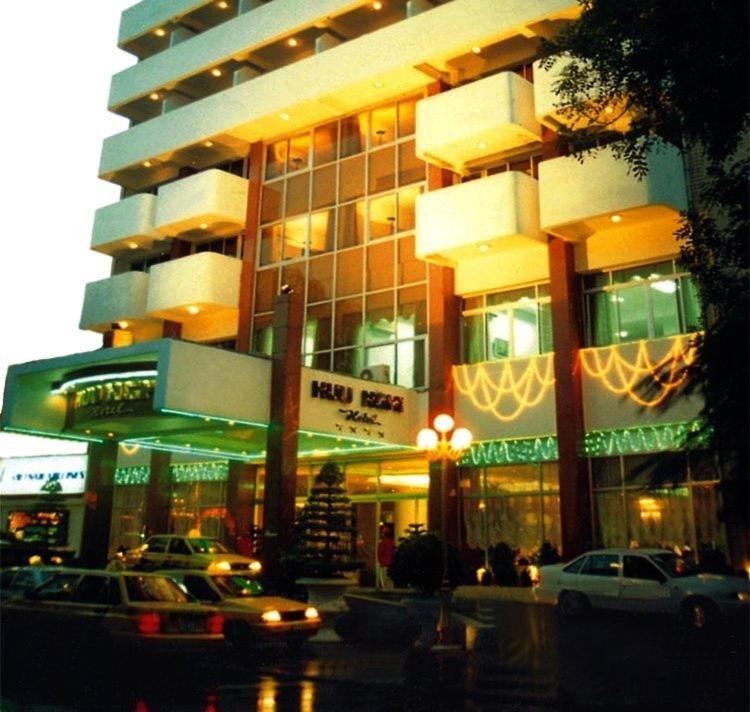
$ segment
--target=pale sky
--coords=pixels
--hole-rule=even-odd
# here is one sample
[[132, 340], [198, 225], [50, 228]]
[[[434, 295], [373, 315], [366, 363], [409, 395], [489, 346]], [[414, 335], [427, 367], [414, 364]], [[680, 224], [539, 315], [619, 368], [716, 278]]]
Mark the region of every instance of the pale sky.
[[[111, 75], [135, 62], [134, 57], [116, 48], [120, 12], [136, 0], [41, 0], [7, 5], [0, 28], [0, 57], [5, 70], [3, 81], [3, 110], [0, 114], [0, 132], [3, 138], [4, 167], [0, 190], [4, 216], [0, 244], [0, 378], [3, 384], [8, 365], [100, 348], [101, 335], [78, 330], [85, 283], [109, 276], [110, 259], [89, 249], [94, 210], [119, 199], [119, 188], [96, 178], [103, 138], [127, 128], [127, 121], [106, 110]], [[76, 443], [0, 433], [0, 457], [86, 451], [83, 445]]]

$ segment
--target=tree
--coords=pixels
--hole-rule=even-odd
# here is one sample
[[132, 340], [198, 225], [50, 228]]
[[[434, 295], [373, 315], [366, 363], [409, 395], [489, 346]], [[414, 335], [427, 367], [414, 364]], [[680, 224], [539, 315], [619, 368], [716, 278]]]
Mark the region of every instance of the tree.
[[292, 545], [288, 554], [282, 558], [282, 563], [293, 579], [302, 576], [321, 578], [338, 578], [348, 571], [359, 569], [363, 563], [356, 557], [356, 530], [352, 523], [352, 506], [343, 486], [344, 476], [339, 467], [333, 462], [325, 463], [316, 477], [310, 495], [295, 524]]
[[691, 274], [703, 304], [703, 332], [697, 339], [698, 359], [688, 370], [688, 391], [700, 392], [704, 400], [700, 428], [690, 435], [688, 447], [707, 442], [719, 457], [722, 470], [722, 515], [728, 532], [735, 566], [747, 560], [748, 502], [748, 407], [750, 350], [748, 274], [748, 151], [750, 64], [748, 56], [748, 3], [741, 0], [627, 0], [580, 0], [581, 16], [541, 46], [546, 69], [562, 59], [570, 61], [562, 69], [556, 91], [568, 127], [561, 130], [561, 140], [582, 159], [599, 142], [611, 142], [615, 155], [626, 160], [636, 177], [646, 175], [646, 153], [662, 138], [682, 148], [693, 162], [705, 165], [705, 178], [696, 186], [690, 206], [676, 235], [681, 245], [680, 262]]

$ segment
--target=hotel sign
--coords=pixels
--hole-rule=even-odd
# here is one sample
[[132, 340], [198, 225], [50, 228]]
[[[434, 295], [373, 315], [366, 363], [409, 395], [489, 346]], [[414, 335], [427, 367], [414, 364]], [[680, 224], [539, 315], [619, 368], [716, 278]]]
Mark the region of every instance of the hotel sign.
[[145, 415], [152, 413], [152, 405], [155, 386], [155, 379], [118, 379], [90, 384], [78, 388], [70, 395], [70, 405], [73, 421], [77, 423], [107, 418], [127, 417]]

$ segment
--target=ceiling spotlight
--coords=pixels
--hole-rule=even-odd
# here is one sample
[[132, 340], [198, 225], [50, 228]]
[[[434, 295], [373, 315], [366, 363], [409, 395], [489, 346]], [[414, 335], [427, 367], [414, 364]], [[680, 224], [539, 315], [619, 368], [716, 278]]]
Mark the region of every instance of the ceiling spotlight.
[[153, 165], [151, 161], [149, 160], [145, 160], [144, 162], [143, 160], [142, 166], [146, 168], [150, 168]]
[[131, 241], [127, 243], [127, 247], [132, 250], [134, 250], [138, 249], [139, 246], [137, 242]]
[[222, 76], [222, 72], [221, 69], [217, 68], [213, 68], [210, 72], [212, 76], [217, 77], [217, 78]]
[[479, 245], [479, 250], [484, 253], [488, 251], [489, 251], [490, 247], [488, 244], [484, 243], [483, 243]]
[[202, 224], [201, 222], [200, 226], [199, 226], [201, 230], [205, 230], [208, 228], [208, 224], [204, 222]]
[[383, 7], [383, 3], [378, 0], [376, 0], [376, 1], [372, 3], [372, 9], [378, 11], [382, 9]]
[[125, 330], [129, 327], [129, 322], [124, 320], [120, 321], [117, 322], [117, 323], [120, 329]]
[[153, 101], [158, 101], [161, 97], [159, 93], [157, 92], [151, 92], [153, 93], [149, 94], [149, 98]]
[[614, 113], [614, 107], [610, 106], [612, 105], [607, 105], [604, 110], [605, 113], [610, 115]]
[[612, 222], [616, 224], [621, 222], [623, 218], [620, 214], [614, 214], [610, 216], [611, 223]]
[[200, 312], [200, 308], [195, 305], [191, 305], [187, 307], [186, 306], [186, 310], [189, 314], [194, 315], [198, 314]]
[[203, 145], [208, 148], [212, 147], [214, 145], [213, 141], [209, 140], [206, 140]]
[[473, 48], [472, 46], [472, 52], [475, 54], [479, 54], [482, 52], [482, 48], [478, 46], [474, 46]]
[[112, 432], [108, 432], [107, 435], [107, 437], [111, 439], [112, 438], [114, 437], [114, 433]]
[[290, 119], [290, 115], [287, 113], [285, 112], [280, 114], [280, 118], [285, 121], [287, 121]]
[[219, 0], [221, 1], [217, 3], [217, 6], [221, 9], [228, 9], [229, 5], [229, 3], [225, 0]]
[[300, 41], [293, 37], [287, 40], [287, 44], [288, 46], [293, 48], [298, 46]]
[[294, 292], [294, 289], [288, 284], [283, 284], [280, 290], [281, 294], [290, 294]]
[[373, 87], [378, 89], [383, 88], [384, 85], [382, 81], [377, 81], [373, 83]]
[[483, 141], [478, 144], [478, 148], [481, 150], [483, 150], [487, 149], [488, 145], [487, 142], [486, 142]]
[[164, 37], [166, 34], [166, 30], [163, 28], [158, 28], [154, 30], [154, 34], [158, 37]]

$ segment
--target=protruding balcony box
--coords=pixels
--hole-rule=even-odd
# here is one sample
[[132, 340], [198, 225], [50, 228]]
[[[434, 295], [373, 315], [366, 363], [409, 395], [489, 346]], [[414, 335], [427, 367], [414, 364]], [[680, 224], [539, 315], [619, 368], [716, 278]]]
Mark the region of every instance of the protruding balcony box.
[[155, 221], [156, 230], [162, 235], [168, 237], [193, 237], [230, 235], [244, 229], [246, 219], [248, 184], [246, 179], [218, 169], [210, 169], [163, 186], [159, 189]]
[[506, 249], [528, 244], [545, 239], [539, 227], [538, 188], [536, 180], [522, 172], [510, 171], [420, 195], [417, 202], [416, 257], [452, 267], [461, 260], [480, 256], [500, 248]]
[[149, 275], [138, 270], [121, 274], [86, 284], [83, 308], [79, 325], [81, 329], [102, 332], [110, 330], [112, 323], [127, 321], [129, 326], [136, 327], [151, 321], [146, 314], [146, 307], [149, 282]]
[[215, 317], [221, 314], [238, 312], [241, 260], [216, 253], [204, 252], [157, 265], [151, 268], [147, 304], [148, 313], [152, 316], [178, 322], [189, 322], [197, 316], [211, 315]]
[[686, 187], [681, 153], [674, 146], [661, 143], [648, 154], [648, 174], [640, 180], [630, 172], [628, 164], [623, 160], [615, 159], [611, 148], [606, 147], [584, 158], [582, 162], [574, 157], [563, 157], [541, 162], [539, 168], [540, 212], [541, 227], [546, 232], [568, 240], [581, 240], [599, 231], [616, 227], [623, 228], [645, 222], [677, 217], [687, 206]]
[[515, 151], [541, 140], [541, 128], [534, 116], [533, 85], [514, 72], [503, 72], [422, 100], [417, 104], [417, 123], [416, 146], [417, 155], [426, 161], [447, 167], [456, 172], [461, 172], [492, 157]]
[[91, 245], [91, 249], [111, 256], [121, 251], [143, 248], [148, 249], [154, 239], [158, 237], [154, 225], [157, 197], [150, 194], [138, 194], [98, 209], [95, 214]]
[[536, 120], [554, 130], [558, 130], [563, 126], [574, 128], [581, 126], [589, 126], [595, 122], [608, 130], [626, 131], [630, 123], [631, 115], [615, 102], [609, 104], [596, 114], [592, 104], [588, 115], [579, 122], [568, 116], [564, 116], [563, 112], [558, 108], [561, 102], [555, 91], [558, 82], [565, 67], [571, 63], [570, 59], [560, 58], [548, 69], [542, 69], [542, 60], [537, 60], [533, 65], [534, 84], [533, 88]]

